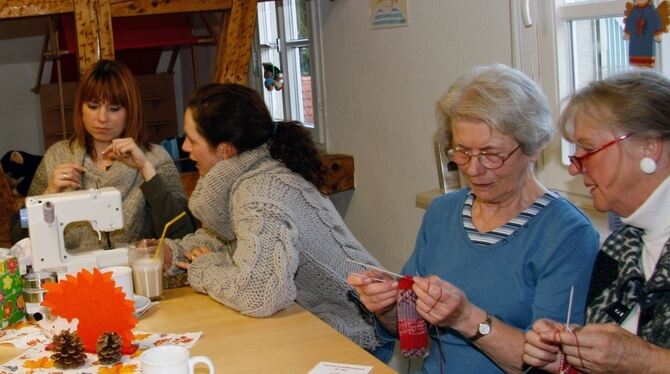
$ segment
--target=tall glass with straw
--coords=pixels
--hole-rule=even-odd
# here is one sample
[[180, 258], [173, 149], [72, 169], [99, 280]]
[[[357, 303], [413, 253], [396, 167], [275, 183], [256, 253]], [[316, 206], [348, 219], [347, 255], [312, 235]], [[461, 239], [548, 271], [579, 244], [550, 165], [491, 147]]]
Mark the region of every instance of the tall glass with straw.
[[186, 212], [183, 212], [165, 224], [162, 234], [160, 239], [145, 239], [137, 242], [129, 247], [129, 261], [132, 269], [134, 286], [136, 294], [147, 297], [153, 300], [159, 299], [162, 295], [163, 285], [163, 247], [164, 241], [168, 228], [175, 222], [184, 216]]

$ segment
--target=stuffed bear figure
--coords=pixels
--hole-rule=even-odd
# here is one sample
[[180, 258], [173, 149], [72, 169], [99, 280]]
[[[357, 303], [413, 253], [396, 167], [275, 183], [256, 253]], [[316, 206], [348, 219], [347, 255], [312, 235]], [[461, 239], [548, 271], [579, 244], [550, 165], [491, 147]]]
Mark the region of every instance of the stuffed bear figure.
[[35, 155], [21, 151], [9, 151], [4, 155], [0, 161], [6, 176], [15, 194], [26, 196], [34, 174], [42, 159], [42, 156]]

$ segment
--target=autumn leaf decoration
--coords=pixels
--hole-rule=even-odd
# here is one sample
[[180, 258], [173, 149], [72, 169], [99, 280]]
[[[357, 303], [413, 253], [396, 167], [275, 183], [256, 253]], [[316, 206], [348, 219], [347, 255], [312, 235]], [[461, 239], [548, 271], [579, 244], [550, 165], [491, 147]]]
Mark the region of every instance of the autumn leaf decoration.
[[97, 268], [92, 271], [82, 270], [74, 276], [68, 275], [57, 283], [47, 283], [43, 286], [47, 289], [43, 305], [50, 308], [52, 314], [66, 319], [70, 322], [74, 317], [79, 320], [77, 331], [83, 342], [87, 352], [96, 353], [96, 342], [99, 336], [107, 332], [116, 332], [122, 339], [122, 354], [129, 354], [136, 350], [137, 346], [132, 345], [133, 336], [132, 331], [137, 321], [133, 315], [134, 305], [132, 301], [126, 299], [121, 287], [117, 287], [111, 277], [111, 272], [101, 273]]
[[34, 360], [26, 360], [23, 365], [24, 368], [32, 369], [53, 368], [54, 364], [52, 360], [47, 356], [43, 357], [41, 357]]
[[136, 373], [137, 365], [133, 364], [122, 364], [120, 363], [110, 367], [101, 367], [99, 370], [99, 374], [132, 374]]

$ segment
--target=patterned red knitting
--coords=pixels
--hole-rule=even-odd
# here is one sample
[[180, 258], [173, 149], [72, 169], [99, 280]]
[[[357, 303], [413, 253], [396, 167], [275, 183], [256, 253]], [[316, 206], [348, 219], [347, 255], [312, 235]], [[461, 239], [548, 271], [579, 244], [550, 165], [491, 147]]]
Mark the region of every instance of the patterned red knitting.
[[561, 362], [559, 365], [558, 370], [558, 374], [579, 374], [579, 370], [576, 369], [565, 360], [563, 354], [561, 354]]
[[564, 354], [560, 353], [561, 356], [559, 365], [558, 374], [580, 374], [581, 372], [570, 365], [565, 358]]
[[405, 276], [399, 280], [398, 288], [400, 292], [400, 296], [397, 307], [398, 331], [401, 351], [404, 357], [409, 358], [416, 358], [421, 357], [425, 354], [428, 344], [428, 335], [426, 322], [419, 316], [416, 310], [416, 295], [412, 289], [414, 279], [410, 276]]

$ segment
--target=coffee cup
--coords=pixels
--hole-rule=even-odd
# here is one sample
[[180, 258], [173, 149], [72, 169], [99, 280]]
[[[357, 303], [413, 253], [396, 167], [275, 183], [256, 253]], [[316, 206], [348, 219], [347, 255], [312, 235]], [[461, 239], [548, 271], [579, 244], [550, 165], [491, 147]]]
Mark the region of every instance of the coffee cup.
[[155, 300], [161, 298], [163, 287], [163, 254], [161, 249], [158, 245], [158, 240], [150, 239], [145, 239], [130, 245], [128, 255], [130, 265], [132, 269], [134, 287], [136, 294]]
[[130, 267], [124, 266], [113, 266], [111, 267], [107, 267], [100, 270], [102, 273], [111, 272], [112, 274], [112, 278], [115, 282], [117, 287], [121, 288], [125, 295], [125, 298], [129, 300], [134, 301], [134, 292], [132, 275], [132, 271]]
[[193, 374], [196, 364], [203, 364], [207, 366], [210, 374], [215, 373], [213, 363], [209, 358], [202, 356], [189, 357], [190, 354], [187, 348], [173, 345], [164, 345], [148, 349], [140, 357], [142, 373], [147, 374]]

